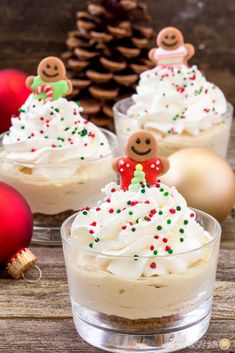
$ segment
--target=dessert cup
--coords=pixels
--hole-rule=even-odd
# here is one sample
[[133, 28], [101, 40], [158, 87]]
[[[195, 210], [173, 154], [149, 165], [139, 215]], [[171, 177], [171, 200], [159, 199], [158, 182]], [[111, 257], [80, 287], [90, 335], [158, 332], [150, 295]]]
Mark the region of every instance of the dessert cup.
[[[155, 135], [158, 140], [159, 155], [168, 156], [181, 149], [193, 147], [202, 147], [210, 149], [214, 151], [222, 157], [226, 159], [233, 115], [233, 107], [229, 102], [227, 105], [227, 111], [222, 115], [218, 117], [218, 121], [216, 123], [214, 118], [203, 118], [203, 126], [201, 120], [199, 125], [203, 127], [203, 130], [199, 130], [198, 134], [194, 135], [188, 134], [185, 130], [189, 130], [198, 129], [197, 122], [193, 123], [185, 123], [185, 129], [181, 134], [174, 134], [170, 132], [166, 133], [161, 132], [161, 129], [157, 130], [145, 125], [145, 130], [151, 131]], [[128, 109], [133, 105], [133, 101], [131, 97], [119, 101], [113, 106], [115, 127], [120, 146], [124, 146], [129, 136], [134, 132], [144, 127], [141, 122], [127, 114]], [[158, 122], [159, 127], [162, 122]]]
[[111, 165], [112, 159], [116, 156], [118, 149], [118, 143], [115, 135], [108, 131], [101, 129], [110, 146], [110, 151], [99, 158], [95, 158], [84, 161], [70, 161], [66, 163], [29, 163], [7, 158], [4, 154], [4, 148], [1, 140], [0, 149], [0, 180], [7, 183], [12, 186], [22, 194], [28, 202], [34, 215], [34, 229], [33, 242], [46, 245], [57, 245], [61, 244], [61, 239], [59, 230], [61, 225], [66, 218], [78, 210], [84, 207], [88, 204], [93, 205], [99, 200], [102, 195], [100, 190], [106, 184], [115, 179], [115, 175], [112, 170]]
[[[194, 210], [197, 222], [211, 235], [211, 240], [199, 248], [180, 253], [154, 257], [115, 256], [96, 252], [88, 248], [74, 246], [71, 235], [71, 228], [77, 215], [74, 215], [64, 222], [61, 231], [74, 322], [79, 335], [86, 341], [96, 347], [112, 352], [169, 352], [178, 350], [193, 344], [206, 332], [210, 320], [221, 231], [220, 225], [213, 217], [199, 210]], [[134, 279], [116, 275], [107, 270], [108, 264], [118, 262], [123, 269], [128, 268], [136, 261], [143, 262], [154, 259], [164, 267], [188, 258], [196, 260], [184, 272], [178, 273], [174, 272], [150, 277], [141, 277]]]

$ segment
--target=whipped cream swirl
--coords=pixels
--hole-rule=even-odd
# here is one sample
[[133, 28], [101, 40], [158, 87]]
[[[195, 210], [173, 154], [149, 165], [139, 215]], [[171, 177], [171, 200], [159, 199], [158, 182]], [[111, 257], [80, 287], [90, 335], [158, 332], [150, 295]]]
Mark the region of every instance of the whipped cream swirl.
[[[25, 103], [21, 108], [19, 116], [12, 118], [12, 126], [7, 134], [3, 137], [4, 155], [8, 160], [12, 160], [28, 166], [32, 163], [32, 173], [43, 175], [50, 178], [60, 175], [66, 177], [73, 175], [77, 171], [78, 167], [90, 160], [103, 157], [110, 153], [110, 149], [108, 141], [102, 131], [92, 123], [81, 117], [80, 113], [83, 109], [74, 102], [69, 102], [66, 98], [61, 98], [55, 101], [45, 101], [41, 99], [36, 99], [31, 94]], [[64, 163], [66, 166], [59, 168], [44, 168], [39, 166], [45, 165], [56, 166], [62, 166]]]
[[[195, 219], [195, 213], [187, 207], [186, 201], [175, 189], [159, 183], [150, 188], [144, 185], [137, 191], [122, 191], [116, 183], [110, 183], [104, 190], [107, 198], [95, 208], [85, 209], [79, 213], [72, 225], [70, 241], [74, 243], [72, 248], [89, 249], [90, 253], [94, 252], [94, 259], [83, 253], [92, 267], [92, 260], [93, 265], [118, 276], [136, 279], [143, 277], [149, 277], [175, 273], [182, 273], [189, 267], [198, 261], [203, 257], [200, 247], [209, 242], [212, 238]], [[194, 249], [199, 249], [192, 253], [175, 256], [175, 254], [189, 251]], [[101, 254], [110, 255], [110, 258], [102, 258]]]
[[137, 88], [137, 94], [133, 95], [134, 104], [128, 110], [128, 116], [132, 117], [137, 119], [139, 127], [147, 129], [154, 129], [164, 133], [180, 134], [183, 132], [193, 135], [197, 135], [202, 130], [208, 129], [214, 124], [221, 122], [221, 115], [225, 113], [227, 109], [227, 103], [224, 95], [221, 90], [212, 83], [208, 82], [195, 65], [189, 68], [183, 64], [181, 67], [171, 66], [164, 67], [160, 66], [141, 74], [140, 82]]

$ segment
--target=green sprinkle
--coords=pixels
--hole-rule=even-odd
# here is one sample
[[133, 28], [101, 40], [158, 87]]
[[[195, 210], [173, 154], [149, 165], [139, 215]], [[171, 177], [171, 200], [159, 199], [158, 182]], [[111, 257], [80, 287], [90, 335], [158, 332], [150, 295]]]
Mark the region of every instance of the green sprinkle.
[[61, 111], [57, 108], [53, 109], [57, 112]]
[[173, 250], [171, 249], [169, 249], [168, 252], [169, 254], [173, 254]]
[[93, 248], [93, 243], [89, 243], [89, 247], [92, 248]]
[[22, 131], [24, 128], [25, 130], [25, 126], [21, 126]]
[[162, 231], [162, 225], [161, 227], [160, 225], [155, 228], [160, 231], [161, 229]]
[[186, 225], [190, 222], [188, 220], [184, 220], [184, 225]]
[[141, 193], [145, 193], [145, 189], [143, 189], [142, 188]]
[[102, 146], [105, 144], [102, 142], [99, 144]]
[[171, 220], [169, 218], [167, 221], [167, 224], [171, 224]]
[[80, 101], [76, 101], [75, 103], [80, 107]]
[[164, 195], [164, 196], [168, 196], [169, 194], [169, 192], [165, 192]]
[[87, 215], [89, 213], [87, 211], [83, 211], [83, 215]]
[[159, 253], [157, 252], [159, 251], [155, 250], [153, 252], [154, 255], [157, 255]]
[[165, 190], [162, 188], [160, 188], [160, 192], [163, 192]]
[[99, 242], [100, 240], [100, 238], [95, 238], [95, 242]]
[[18, 111], [21, 113], [25, 113], [26, 111], [24, 109], [20, 108]]
[[164, 214], [162, 213], [164, 212], [160, 210], [158, 213], [160, 215]]
[[44, 136], [45, 139], [48, 139], [48, 136]]
[[80, 157], [81, 160], [84, 160], [84, 157]]
[[130, 199], [129, 201], [128, 199], [127, 204], [130, 205], [131, 203]]
[[64, 118], [63, 117], [59, 120], [64, 121]]
[[82, 129], [84, 130], [80, 131], [80, 135], [83, 137], [87, 135], [88, 132], [87, 129]]
[[128, 211], [129, 215], [133, 215], [133, 211], [129, 211], [129, 213]]
[[184, 233], [184, 229], [182, 228], [179, 229], [180, 233]]
[[179, 206], [177, 206], [176, 209], [177, 211], [181, 211], [181, 207]]
[[184, 242], [184, 238], [180, 238], [180, 242]]
[[121, 213], [121, 210], [119, 209], [116, 210], [117, 213]]
[[133, 227], [131, 228], [132, 232], [135, 232], [137, 230], [135, 229], [137, 228]]
[[66, 131], [67, 131], [71, 128], [69, 127], [67, 127], [63, 130]]

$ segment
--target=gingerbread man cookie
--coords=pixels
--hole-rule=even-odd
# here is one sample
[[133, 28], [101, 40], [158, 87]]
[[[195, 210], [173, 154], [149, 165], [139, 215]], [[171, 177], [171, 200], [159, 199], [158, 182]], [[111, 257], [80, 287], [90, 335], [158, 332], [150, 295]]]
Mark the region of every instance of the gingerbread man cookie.
[[66, 78], [66, 71], [65, 67], [63, 63], [59, 58], [51, 56], [52, 57], [47, 57], [42, 60], [39, 64], [37, 70], [38, 76], [31, 76], [26, 79], [26, 86], [33, 91], [37, 98], [42, 98], [46, 100], [55, 100], [61, 97], [68, 95], [72, 92], [72, 82]]
[[184, 42], [184, 38], [181, 32], [177, 28], [173, 27], [168, 27], [161, 30], [158, 35], [156, 42], [159, 48], [154, 48], [150, 50], [149, 54], [149, 58], [157, 65], [162, 66], [171, 66], [173, 65], [180, 66], [184, 64], [187, 65], [188, 60], [194, 55], [195, 51], [194, 47], [190, 44]]
[[169, 167], [169, 162], [167, 158], [157, 156], [157, 141], [155, 137], [152, 133], [145, 131], [137, 131], [129, 137], [125, 150], [127, 156], [114, 159], [113, 164], [113, 170], [120, 175], [120, 186], [122, 190], [127, 190], [137, 175], [136, 172], [144, 172], [144, 174], [139, 176], [143, 178], [143, 180], [151, 186], [155, 185], [157, 181], [157, 177], [164, 174], [168, 171]]

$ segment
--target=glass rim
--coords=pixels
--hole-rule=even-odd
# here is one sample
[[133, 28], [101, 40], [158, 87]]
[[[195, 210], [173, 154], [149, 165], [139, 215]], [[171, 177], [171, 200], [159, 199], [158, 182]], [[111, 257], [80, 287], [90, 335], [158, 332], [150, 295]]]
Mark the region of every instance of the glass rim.
[[[198, 215], [202, 215], [206, 217], [212, 221], [215, 225], [215, 235], [212, 240], [211, 240], [207, 243], [201, 246], [194, 249], [173, 254], [163, 255], [138, 256], [138, 259], [154, 259], [156, 260], [160, 258], [161, 259], [171, 259], [178, 256], [181, 256], [190, 254], [206, 248], [217, 241], [220, 237], [222, 232], [222, 229], [220, 224], [214, 217], [207, 213], [198, 209], [193, 208], [189, 208], [193, 211]], [[103, 253], [95, 251], [80, 247], [77, 247], [77, 251], [80, 251], [87, 254], [99, 256], [107, 258], [116, 259], [132, 259], [133, 261], [133, 255], [131, 256], [115, 255]], [[60, 229], [62, 240], [68, 244], [70, 244], [70, 239], [66, 237], [65, 233], [65, 229], [67, 225], [71, 220], [76, 218], [76, 217], [80, 211], [78, 211], [64, 221]]]
[[[88, 164], [91, 162], [97, 162], [106, 158], [113, 155], [114, 153], [118, 151], [119, 147], [119, 146], [116, 134], [104, 128], [100, 128], [100, 129], [104, 134], [108, 140], [108, 141], [110, 148], [110, 152], [105, 154], [101, 157], [91, 158], [84, 160], [76, 161], [76, 158], [69, 162], [57, 163], [41, 163], [29, 162], [18, 159], [12, 159], [5, 157], [1, 157], [1, 153], [5, 150], [4, 146], [0, 146], [0, 162], [3, 162], [22, 165], [26, 167], [49, 167], [53, 168], [66, 166], [70, 166], [75, 164], [79, 165], [83, 165]], [[7, 132], [5, 132], [1, 134], [0, 135], [0, 139], [1, 141], [6, 133]], [[109, 140], [109, 139], [112, 139], [111, 144]]]
[[[119, 106], [125, 102], [132, 103], [130, 102], [134, 103], [132, 96], [131, 96], [124, 98], [116, 102], [113, 106], [114, 118], [116, 113], [121, 118], [123, 118], [136, 119], [132, 116], [128, 116], [126, 110], [126, 113], [121, 112], [119, 108]], [[233, 113], [233, 106], [230, 102], [226, 101], [227, 103], [227, 111], [222, 114], [218, 116], [221, 117], [226, 118], [228, 114], [229, 115]], [[203, 118], [203, 122], [208, 122], [215, 119], [214, 117], [210, 117], [206, 118]], [[198, 124], [196, 123], [198, 122], [187, 122], [183, 124], [187, 126]], [[128, 107], [128, 109], [130, 108], [132, 104], [131, 103]], [[159, 125], [160, 124], [165, 122], [159, 121]]]

